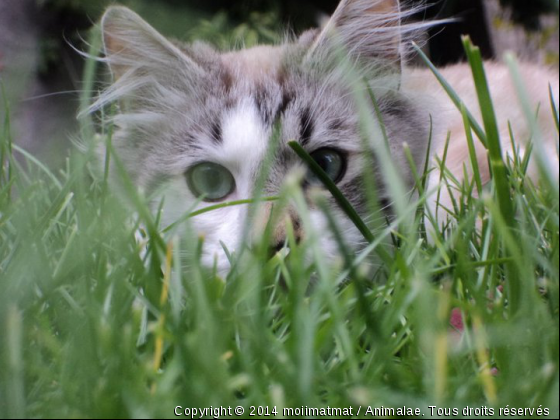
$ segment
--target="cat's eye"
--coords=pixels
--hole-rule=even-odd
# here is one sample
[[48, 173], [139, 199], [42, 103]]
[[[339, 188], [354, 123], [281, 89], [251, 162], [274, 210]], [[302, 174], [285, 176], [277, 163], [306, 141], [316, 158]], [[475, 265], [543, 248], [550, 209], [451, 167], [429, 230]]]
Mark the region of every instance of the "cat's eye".
[[220, 165], [209, 162], [205, 162], [197, 165], [188, 170], [186, 174], [187, 183], [192, 193], [197, 197], [204, 197], [204, 201], [214, 202], [223, 200], [233, 192], [235, 188], [235, 181], [233, 176], [227, 169]]
[[[329, 177], [333, 182], [337, 183], [343, 178], [346, 168], [346, 163], [345, 156], [341, 153], [335, 150], [328, 148], [323, 148], [312, 153], [311, 156]], [[309, 171], [306, 178], [306, 182], [311, 185], [322, 185], [322, 183], [316, 175]]]

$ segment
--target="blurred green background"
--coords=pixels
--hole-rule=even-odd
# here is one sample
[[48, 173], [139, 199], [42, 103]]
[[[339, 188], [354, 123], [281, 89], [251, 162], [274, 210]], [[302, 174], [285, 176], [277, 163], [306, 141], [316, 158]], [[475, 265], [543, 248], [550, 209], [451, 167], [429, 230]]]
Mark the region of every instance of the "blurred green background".
[[[0, 76], [12, 114], [12, 129], [16, 143], [53, 164], [60, 163], [67, 154], [69, 139], [76, 131], [76, 119], [84, 60], [75, 50], [85, 50], [89, 31], [109, 4], [114, 4], [115, 0], [0, 0]], [[412, 3], [428, 3], [429, 7], [417, 19], [454, 17], [455, 22], [444, 27], [434, 28], [426, 37], [426, 48], [435, 64], [443, 65], [459, 61], [464, 57], [460, 39], [462, 34], [469, 34], [475, 43], [480, 46], [486, 58], [499, 58], [505, 50], [514, 50], [524, 59], [558, 66], [558, 0], [412, 0]], [[223, 49], [278, 41], [286, 31], [299, 32], [318, 23], [321, 19], [334, 11], [339, 0], [120, 0], [119, 4], [128, 5], [166, 35], [184, 41], [203, 39]], [[5, 102], [0, 100], [0, 113], [5, 109]]]

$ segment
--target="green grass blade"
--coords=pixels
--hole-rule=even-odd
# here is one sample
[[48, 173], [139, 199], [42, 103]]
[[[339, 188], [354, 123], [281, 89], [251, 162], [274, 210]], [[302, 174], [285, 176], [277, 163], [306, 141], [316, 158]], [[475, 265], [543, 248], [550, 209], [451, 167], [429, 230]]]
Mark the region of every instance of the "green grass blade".
[[[414, 43], [413, 47], [419, 56], [432, 72], [457, 108], [460, 112], [461, 108], [462, 100], [456, 92], [422, 50]], [[481, 142], [486, 146], [487, 142], [486, 134], [470, 111], [467, 110], [468, 119], [472, 128]]]
[[552, 85], [549, 85], [549, 93], [551, 109], [553, 114], [553, 116], [556, 126], [557, 131], [560, 130], [559, 113], [558, 107], [555, 100]]
[[271, 202], [278, 201], [280, 197], [263, 197], [258, 200], [252, 199], [248, 199], [232, 201], [209, 206], [203, 208], [195, 211], [190, 212], [177, 221], [165, 228], [162, 232], [166, 233], [172, 230], [189, 219], [211, 212], [222, 209], [236, 206], [256, 204], [259, 202]]
[[502, 149], [499, 131], [493, 104], [480, 50], [472, 44], [469, 38], [465, 37], [463, 40], [464, 47], [471, 67], [484, 123], [487, 140], [486, 145], [488, 149], [493, 178], [496, 186], [496, 192], [499, 204], [503, 217], [511, 228], [515, 228], [515, 220], [513, 206], [509, 186], [508, 176], [502, 153]]
[[552, 141], [552, 139], [545, 139], [539, 126], [537, 118], [538, 113], [532, 108], [528, 93], [524, 85], [519, 66], [515, 57], [511, 54], [506, 54], [506, 61], [509, 67], [520, 103], [528, 123], [532, 135], [534, 152], [539, 170], [541, 180], [547, 183], [554, 191], [558, 200], [559, 190], [558, 178], [553, 167], [558, 162], [548, 156], [551, 150], [546, 150], [545, 141]]
[[96, 26], [90, 30], [88, 41], [89, 48], [87, 54], [89, 58], [86, 62], [84, 72], [83, 80], [85, 81], [80, 96], [80, 112], [82, 116], [80, 119], [80, 131], [82, 140], [88, 140], [92, 139], [95, 133], [94, 125], [92, 116], [85, 113], [92, 101], [96, 78], [95, 78], [98, 62], [94, 57], [98, 57], [101, 50], [102, 36], [101, 38], [100, 29]]
[[461, 110], [463, 118], [468, 146], [471, 165], [477, 189], [478, 197], [482, 197], [483, 186], [478, 159], [476, 153], [474, 141], [472, 134], [472, 128], [471, 128], [466, 108], [462, 104]]
[[25, 157], [28, 162], [32, 163], [43, 172], [43, 173], [47, 175], [57, 188], [62, 189], [63, 188], [61, 183], [58, 179], [46, 165], [41, 162], [38, 158], [17, 145], [12, 145], [13, 150]]

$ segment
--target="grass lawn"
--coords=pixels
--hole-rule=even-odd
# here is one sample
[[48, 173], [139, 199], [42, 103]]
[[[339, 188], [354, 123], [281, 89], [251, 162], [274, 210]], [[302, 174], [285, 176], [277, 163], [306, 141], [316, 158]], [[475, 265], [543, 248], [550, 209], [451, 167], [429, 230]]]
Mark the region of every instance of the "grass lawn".
[[[227, 279], [219, 279], [214, 271], [200, 266], [200, 252], [204, 239], [192, 234], [166, 233], [134, 188], [124, 189], [132, 208], [124, 206], [111, 192], [107, 175], [94, 176], [93, 149], [72, 153], [63, 169], [53, 172], [12, 144], [9, 114], [3, 116], [0, 137], [0, 418], [23, 417], [175, 417], [176, 411], [239, 406], [258, 417], [313, 417], [317, 408], [337, 418], [331, 407], [356, 417], [371, 417], [371, 410], [381, 407], [419, 409], [421, 418], [468, 417], [481, 414], [509, 417], [513, 414], [499, 409], [534, 409], [533, 416], [549, 412], [551, 419], [559, 415], [559, 180], [549, 177], [541, 164], [542, 180], [537, 186], [526, 175], [528, 157], [539, 162], [540, 138], [535, 135], [533, 152], [505, 161], [501, 158], [491, 102], [486, 99], [484, 79], [476, 70], [485, 121], [464, 120], [476, 143], [481, 137], [488, 145], [494, 175], [492, 184], [482, 189], [475, 174], [458, 186], [450, 176], [442, 179], [442, 188], [457, 188], [462, 192], [450, 214], [453, 223], [436, 228], [436, 241], [426, 241], [425, 230], [432, 223], [422, 204], [430, 192], [425, 190], [425, 168], [416, 168], [418, 194], [388, 223], [374, 230], [355, 215], [341, 196], [337, 197], [371, 245], [358, 255], [348, 252], [340, 240], [343, 262], [326, 261], [313, 234], [270, 259], [265, 244], [231, 257], [234, 268]], [[278, 202], [295, 202], [306, 224], [306, 206], [298, 182], [288, 182]], [[110, 139], [111, 127], [101, 127], [102, 136], [94, 136], [86, 121], [82, 133], [85, 139]], [[556, 105], [544, 104], [540, 111], [558, 119]], [[474, 70], [481, 65], [475, 49], [467, 45]], [[403, 188], [398, 179], [388, 185], [396, 195]], [[93, 61], [87, 71], [87, 80], [93, 80]], [[300, 256], [306, 252], [314, 256], [311, 263]], [[395, 411], [394, 417], [406, 417], [412, 413]], [[381, 159], [387, 151], [382, 147], [375, 151]]]

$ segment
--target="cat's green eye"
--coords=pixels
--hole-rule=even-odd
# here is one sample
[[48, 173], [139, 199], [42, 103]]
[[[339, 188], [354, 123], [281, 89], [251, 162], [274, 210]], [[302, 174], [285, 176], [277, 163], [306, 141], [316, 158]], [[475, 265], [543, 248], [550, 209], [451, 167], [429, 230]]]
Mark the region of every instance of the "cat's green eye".
[[235, 190], [235, 181], [233, 176], [227, 169], [220, 165], [209, 162], [205, 162], [197, 165], [188, 170], [186, 174], [187, 182], [190, 189], [196, 197], [200, 197], [204, 196], [204, 200], [213, 202], [223, 200]]
[[[318, 150], [311, 154], [311, 156], [325, 172], [333, 182], [337, 183], [343, 178], [346, 168], [346, 160], [344, 155], [337, 151], [329, 148], [324, 148]], [[311, 185], [322, 185], [322, 183], [316, 175], [309, 171], [305, 181]]]

